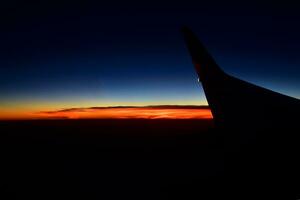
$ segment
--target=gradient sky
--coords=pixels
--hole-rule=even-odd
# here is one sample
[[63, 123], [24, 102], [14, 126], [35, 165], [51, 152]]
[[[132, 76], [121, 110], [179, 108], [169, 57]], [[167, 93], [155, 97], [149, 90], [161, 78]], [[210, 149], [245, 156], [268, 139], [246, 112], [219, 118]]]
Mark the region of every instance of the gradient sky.
[[200, 105], [207, 104], [202, 88], [198, 83], [194, 69], [179, 30], [182, 25], [187, 25], [194, 30], [215, 58], [217, 62], [226, 72], [245, 80], [300, 99], [300, 30], [299, 25], [300, 19], [299, 6], [290, 4], [282, 5], [276, 4], [258, 3], [254, 1], [235, 3], [220, 1], [198, 1], [194, 3], [186, 1], [180, 2], [171, 1], [167, 2], [143, 1], [138, 2], [126, 1], [92, 2], [78, 3], [63, 1], [56, 3], [52, 1], [44, 1], [40, 3], [32, 3], [11, 1], [1, 6], [0, 59], [0, 112], [4, 115], [14, 115], [22, 113], [45, 110], [53, 110], [77, 107], [132, 105], [164, 105], [171, 104]]

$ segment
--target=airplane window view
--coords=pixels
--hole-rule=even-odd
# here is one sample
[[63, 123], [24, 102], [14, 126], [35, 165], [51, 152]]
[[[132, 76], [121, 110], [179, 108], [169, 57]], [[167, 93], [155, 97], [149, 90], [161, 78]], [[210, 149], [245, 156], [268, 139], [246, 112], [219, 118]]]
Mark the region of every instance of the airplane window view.
[[298, 25], [300, 20], [299, 3], [285, 2], [245, 1], [236, 2], [215, 0], [209, 1], [64, 1], [37, 1], [33, 2], [16, 0], [1, 2], [0, 61], [0, 124], [1, 168], [0, 179], [1, 199], [173, 199], [300, 199], [299, 131], [300, 97], [300, 58], [299, 54], [300, 30]]

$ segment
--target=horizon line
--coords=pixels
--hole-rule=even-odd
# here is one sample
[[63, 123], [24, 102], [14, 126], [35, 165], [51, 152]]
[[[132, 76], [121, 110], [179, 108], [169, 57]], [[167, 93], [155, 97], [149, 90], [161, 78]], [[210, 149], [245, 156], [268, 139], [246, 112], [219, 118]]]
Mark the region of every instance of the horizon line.
[[128, 105], [120, 106], [100, 106], [82, 107], [76, 107], [64, 108], [48, 111], [44, 111], [34, 112], [37, 113], [43, 113], [62, 112], [66, 112], [71, 111], [69, 112], [76, 110], [93, 109], [97, 110], [98, 109], [104, 109], [123, 108], [152, 108], [169, 109], [173, 109], [171, 108], [178, 109], [182, 108], [187, 109], [201, 109], [201, 108], [205, 109], [210, 107], [207, 105], [189, 105], [171, 104], [164, 104], [162, 105], [154, 105], [136, 106], [126, 106]]

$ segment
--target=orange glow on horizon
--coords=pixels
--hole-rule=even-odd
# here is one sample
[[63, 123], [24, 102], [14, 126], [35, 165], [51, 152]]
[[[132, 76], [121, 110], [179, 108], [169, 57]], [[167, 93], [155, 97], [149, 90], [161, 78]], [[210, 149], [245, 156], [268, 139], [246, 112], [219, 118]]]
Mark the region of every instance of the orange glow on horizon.
[[56, 119], [211, 119], [212, 115], [210, 109], [206, 108], [198, 108], [194, 109], [184, 108], [146, 108], [139, 107], [135, 108], [104, 108], [100, 109], [90, 108], [78, 108], [66, 110], [57, 111], [43, 112], [36, 113], [36, 118], [41, 119], [49, 119], [47, 118]]

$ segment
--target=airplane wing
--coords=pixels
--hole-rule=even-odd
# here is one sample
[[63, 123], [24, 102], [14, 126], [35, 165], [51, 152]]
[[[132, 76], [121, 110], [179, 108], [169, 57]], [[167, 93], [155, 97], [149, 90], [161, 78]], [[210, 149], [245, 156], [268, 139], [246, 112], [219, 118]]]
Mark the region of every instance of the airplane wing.
[[[226, 156], [226, 168], [229, 179], [239, 184], [234, 184], [232, 188], [238, 187], [250, 196], [262, 195], [262, 191], [269, 199], [271, 192], [276, 196], [280, 195], [287, 196], [300, 196], [299, 188], [297, 182], [300, 178], [299, 170], [300, 166], [298, 160], [300, 152], [299, 147], [300, 100], [257, 86], [226, 74], [216, 63], [212, 57], [201, 43], [191, 31], [187, 28], [182, 29], [186, 43], [199, 78], [201, 82], [216, 125], [218, 139], [222, 142]], [[266, 185], [272, 189], [266, 189]]]
[[300, 100], [266, 89], [233, 77], [223, 72], [203, 45], [192, 32], [186, 27], [182, 29], [186, 43], [199, 78], [202, 84], [207, 100], [210, 107], [216, 124], [220, 127], [235, 129], [249, 129], [252, 131], [255, 129], [283, 128], [290, 127], [300, 121], [297, 116], [300, 114]]

